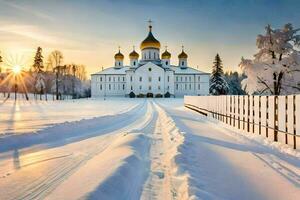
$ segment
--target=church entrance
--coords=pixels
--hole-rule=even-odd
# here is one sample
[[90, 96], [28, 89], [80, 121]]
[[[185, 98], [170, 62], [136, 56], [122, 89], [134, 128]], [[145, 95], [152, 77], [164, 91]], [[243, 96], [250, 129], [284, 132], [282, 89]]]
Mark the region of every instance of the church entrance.
[[154, 94], [153, 96], [153, 93], [147, 93], [146, 97], [147, 95], [147, 98], [153, 98]]

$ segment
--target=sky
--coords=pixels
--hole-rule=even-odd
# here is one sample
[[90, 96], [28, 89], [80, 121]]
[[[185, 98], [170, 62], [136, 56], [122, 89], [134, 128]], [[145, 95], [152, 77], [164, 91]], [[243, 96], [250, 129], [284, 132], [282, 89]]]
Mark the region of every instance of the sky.
[[165, 51], [163, 46], [168, 46], [168, 50], [172, 55], [171, 64], [178, 64], [178, 55], [181, 51], [182, 44], [188, 56], [188, 65], [210, 73], [215, 54], [219, 53], [223, 61], [224, 70], [238, 70], [238, 65], [242, 57], [251, 58], [256, 52], [256, 35], [264, 33], [264, 27], [268, 24], [278, 29], [287, 23], [292, 23], [295, 28], [300, 28], [300, 1], [296, 0], [173, 0], [73, 0], [0, 0], [0, 51], [5, 63], [12, 62], [21, 62], [28, 67], [32, 64], [32, 59], [38, 46], [43, 47], [44, 61], [52, 50], [59, 50], [64, 54], [64, 64], [75, 63], [85, 65], [89, 74], [99, 71], [103, 68], [114, 66], [114, 55], [118, 50], [118, 46], [122, 47], [121, 51], [125, 56], [125, 64], [129, 64], [129, 55], [134, 45], [140, 54], [139, 46], [148, 33], [148, 19], [153, 20], [153, 34], [160, 42], [162, 47], [161, 52]]

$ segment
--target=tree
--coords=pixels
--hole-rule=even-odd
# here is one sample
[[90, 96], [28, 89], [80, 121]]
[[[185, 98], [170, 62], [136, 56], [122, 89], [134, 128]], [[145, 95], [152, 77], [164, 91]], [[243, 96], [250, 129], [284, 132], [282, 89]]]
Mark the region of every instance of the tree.
[[43, 75], [43, 71], [44, 67], [43, 63], [42, 48], [38, 46], [36, 54], [34, 58], [33, 70], [35, 75], [35, 82], [34, 87], [35, 85], [35, 91], [37, 91], [38, 90], [40, 94], [40, 98], [41, 100], [41, 96], [44, 92], [45, 84], [45, 79]]
[[0, 53], [0, 73], [2, 73], [2, 70], [1, 65], [3, 61], [2, 59], [1, 52]]
[[58, 100], [61, 95], [60, 96], [59, 89], [59, 78], [60, 78], [63, 59], [63, 55], [60, 51], [56, 50], [50, 53], [48, 60], [49, 66], [52, 66], [53, 70], [54, 71], [56, 76], [55, 77], [55, 86], [56, 100]]
[[228, 85], [224, 78], [224, 74], [223, 70], [222, 61], [218, 53], [215, 57], [214, 65], [210, 79], [210, 94], [215, 95], [226, 95], [228, 92]]
[[241, 62], [239, 65], [244, 73], [246, 74], [247, 78], [242, 81], [242, 84], [248, 93], [269, 94], [274, 95], [300, 93], [300, 52], [296, 49], [300, 44], [300, 35], [296, 35], [300, 29], [294, 29], [292, 24], [286, 24], [280, 29], [273, 29], [269, 24], [265, 29], [265, 35], [257, 35], [256, 44], [258, 49], [258, 53], [254, 55], [254, 60], [242, 58]]
[[225, 73], [225, 79], [228, 84], [229, 89], [228, 94], [233, 95], [245, 95], [246, 93], [243, 89], [241, 83], [244, 78], [246, 78], [244, 74], [239, 75], [239, 73], [235, 71], [235, 72], [230, 71]]

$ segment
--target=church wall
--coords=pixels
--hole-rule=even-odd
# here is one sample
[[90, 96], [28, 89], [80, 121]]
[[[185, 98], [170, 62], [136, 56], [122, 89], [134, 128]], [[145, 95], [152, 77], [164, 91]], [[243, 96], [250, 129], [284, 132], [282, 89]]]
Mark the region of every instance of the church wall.
[[92, 97], [105, 96], [125, 96], [126, 88], [126, 76], [124, 75], [108, 75], [102, 74], [104, 75], [93, 75], [92, 78]]

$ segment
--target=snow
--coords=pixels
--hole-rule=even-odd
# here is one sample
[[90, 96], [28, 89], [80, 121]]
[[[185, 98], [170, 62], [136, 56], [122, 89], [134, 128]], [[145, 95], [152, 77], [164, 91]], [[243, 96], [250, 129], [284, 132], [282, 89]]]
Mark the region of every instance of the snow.
[[88, 99], [60, 101], [54, 101], [50, 100], [46, 101], [34, 101], [36, 100], [24, 101], [22, 98], [15, 103], [12, 98], [4, 103], [0, 104], [0, 135], [5, 134], [20, 134], [34, 132], [53, 125], [59, 123], [76, 121], [84, 119], [88, 119], [99, 116], [112, 115], [124, 112], [136, 105], [136, 101], [128, 99], [116, 99], [112, 98], [107, 101], [100, 99], [94, 100]]
[[[74, 120], [67, 122], [59, 116], [65, 112], [71, 115], [73, 111], [65, 109], [57, 114], [58, 122], [50, 127], [42, 128], [37, 131], [20, 134], [7, 135], [0, 139], [0, 199], [149, 199], [297, 199], [300, 194], [300, 161], [298, 151], [291, 154], [281, 151], [275, 144], [265, 144], [262, 140], [254, 139], [227, 126], [215, 120], [210, 120], [195, 112], [183, 107], [183, 99], [114, 99], [105, 100], [91, 100], [48, 102], [31, 102], [31, 108], [25, 101], [18, 104], [27, 106], [27, 111], [23, 110], [24, 115], [30, 112], [30, 108], [54, 112], [52, 106], [60, 107], [60, 103], [71, 109], [78, 107], [78, 113], [80, 120]], [[9, 103], [1, 105], [7, 110], [14, 105]], [[95, 109], [84, 109], [95, 106], [99, 111]]]

